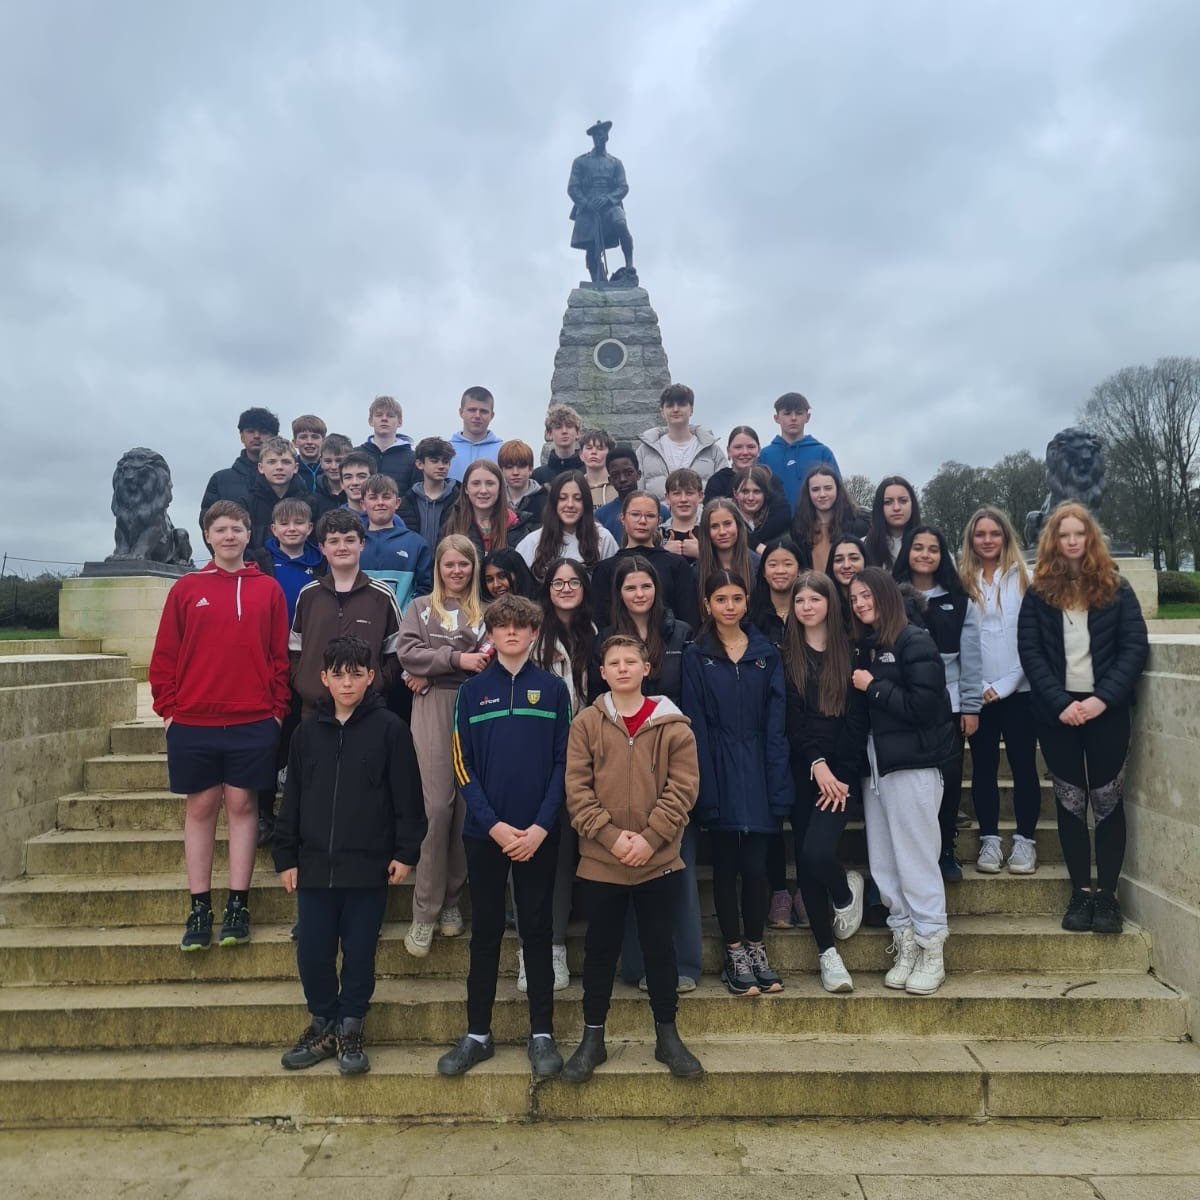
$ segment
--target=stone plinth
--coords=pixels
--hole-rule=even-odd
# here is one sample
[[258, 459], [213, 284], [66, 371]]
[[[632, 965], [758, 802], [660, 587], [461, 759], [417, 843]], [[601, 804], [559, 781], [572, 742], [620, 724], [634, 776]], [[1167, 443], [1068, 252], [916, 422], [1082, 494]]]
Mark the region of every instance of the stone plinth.
[[1158, 611], [1158, 588], [1157, 575], [1152, 562], [1144, 558], [1132, 557], [1119, 557], [1115, 561], [1121, 574], [1132, 586], [1139, 602], [1144, 618], [1148, 620], [1155, 618]]
[[571, 291], [564, 317], [551, 385], [551, 404], [569, 404], [579, 412], [586, 427], [603, 427], [619, 441], [629, 441], [659, 422], [659, 395], [672, 382], [656, 314], [644, 288], [608, 288], [600, 290], [582, 286]]
[[139, 679], [145, 677], [165, 599], [175, 579], [161, 576], [126, 576], [120, 577], [65, 578], [60, 596], [59, 629], [62, 637], [99, 638], [104, 653], [127, 655]]

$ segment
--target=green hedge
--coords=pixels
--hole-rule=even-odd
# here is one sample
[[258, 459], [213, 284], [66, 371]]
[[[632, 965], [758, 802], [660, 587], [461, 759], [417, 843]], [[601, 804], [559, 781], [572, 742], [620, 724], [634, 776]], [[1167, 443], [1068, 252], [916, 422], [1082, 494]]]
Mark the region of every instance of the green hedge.
[[59, 616], [59, 595], [62, 585], [61, 576], [44, 575], [33, 580], [9, 575], [0, 580], [0, 626], [39, 629], [57, 629]]
[[1200, 575], [1193, 573], [1166, 571], [1159, 571], [1158, 576], [1158, 596], [1160, 604], [1171, 603], [1200, 603]]

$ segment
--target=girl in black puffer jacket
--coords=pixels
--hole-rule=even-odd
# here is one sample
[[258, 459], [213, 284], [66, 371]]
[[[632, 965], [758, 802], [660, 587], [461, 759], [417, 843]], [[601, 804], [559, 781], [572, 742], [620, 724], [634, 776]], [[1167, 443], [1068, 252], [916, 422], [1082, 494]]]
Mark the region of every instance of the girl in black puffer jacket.
[[[1123, 780], [1135, 687], [1148, 655], [1147, 632], [1138, 602], [1128, 582], [1121, 580], [1095, 520], [1083, 505], [1067, 502], [1054, 510], [1041, 533], [1033, 579], [1019, 613], [1017, 641], [1021, 664], [1030, 683], [1032, 712], [1055, 793], [1059, 833], [1072, 884], [1072, 895], [1062, 928], [1075, 931], [1120, 932], [1124, 924], [1115, 893], [1123, 861], [1126, 835], [1123, 801]], [[1098, 888], [1093, 895], [1087, 808], [1090, 802], [1095, 820], [1095, 849]]]
[[888, 909], [896, 963], [884, 978], [887, 986], [923, 995], [935, 992], [945, 977], [942, 947], [948, 932], [943, 881], [938, 864], [940, 841], [938, 814], [943, 788], [939, 765], [949, 757], [953, 744], [953, 723], [942, 658], [928, 631], [908, 622], [900, 589], [888, 571], [870, 566], [858, 574], [850, 585], [850, 601], [860, 639], [858, 667], [852, 674], [853, 685], [867, 696], [871, 732], [868, 741], [869, 773], [862, 782], [870, 869]]

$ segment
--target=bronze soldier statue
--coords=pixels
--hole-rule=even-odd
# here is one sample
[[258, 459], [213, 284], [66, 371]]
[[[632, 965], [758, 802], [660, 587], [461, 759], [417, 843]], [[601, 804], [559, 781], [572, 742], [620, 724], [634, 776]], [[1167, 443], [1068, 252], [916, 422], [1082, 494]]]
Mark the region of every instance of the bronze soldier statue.
[[614, 283], [619, 277], [635, 285], [637, 280], [632, 261], [633, 245], [622, 203], [629, 190], [621, 160], [607, 153], [607, 143], [612, 121], [598, 121], [586, 131], [593, 140], [593, 150], [574, 159], [567, 190], [574, 204], [569, 217], [574, 221], [571, 247], [585, 250], [587, 270], [593, 283], [607, 280], [603, 255], [605, 250], [620, 245], [624, 256], [625, 269], [614, 276]]

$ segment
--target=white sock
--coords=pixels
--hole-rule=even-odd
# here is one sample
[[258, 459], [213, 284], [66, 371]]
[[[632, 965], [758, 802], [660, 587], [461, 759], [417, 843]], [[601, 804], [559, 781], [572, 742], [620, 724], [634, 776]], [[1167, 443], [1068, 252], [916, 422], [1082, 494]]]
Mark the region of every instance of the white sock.
[[490, 1034], [486, 1035], [481, 1035], [470, 1033], [468, 1033], [468, 1037], [481, 1045], [487, 1045], [490, 1040]]
[[531, 1035], [533, 1039], [543, 1039], [552, 1040], [552, 1035], [548, 1033], [535, 1033]]

